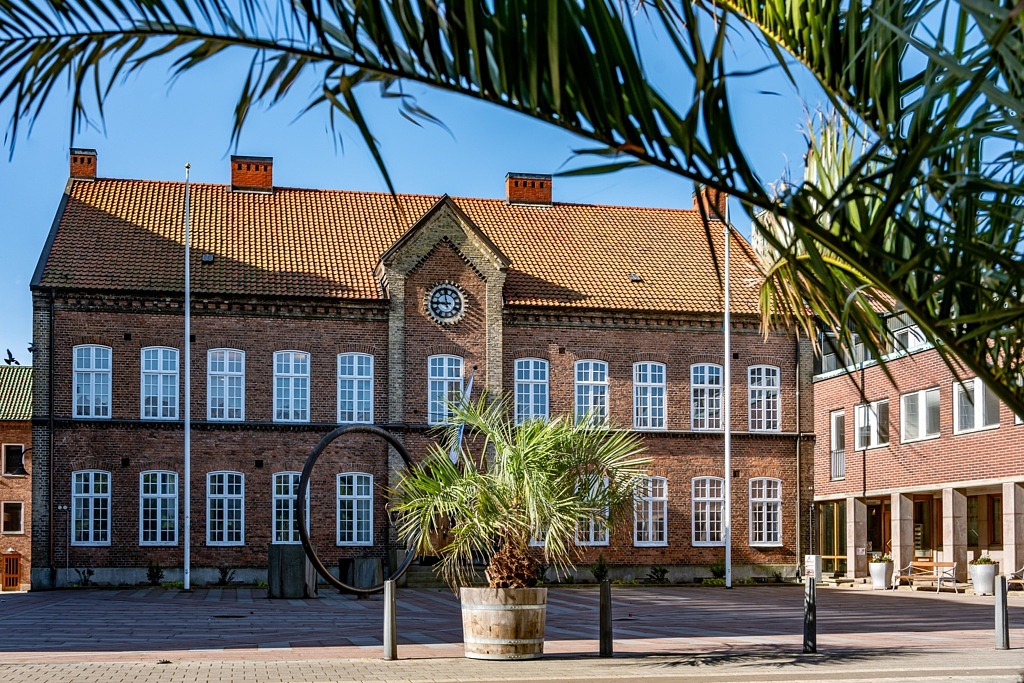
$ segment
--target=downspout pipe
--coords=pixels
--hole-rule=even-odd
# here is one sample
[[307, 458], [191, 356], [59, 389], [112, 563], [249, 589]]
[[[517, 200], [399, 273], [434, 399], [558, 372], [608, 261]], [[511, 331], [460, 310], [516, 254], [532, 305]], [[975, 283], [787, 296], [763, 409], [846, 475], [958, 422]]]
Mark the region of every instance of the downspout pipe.
[[[801, 349], [799, 332], [795, 332], [794, 336], [795, 346], [795, 383], [796, 405], [795, 413], [796, 427], [795, 461], [796, 465], [796, 509], [795, 522], [796, 540], [795, 547], [796, 563], [800, 567], [802, 546], [801, 541], [802, 489], [802, 461], [801, 457], [802, 445], [801, 402]], [[813, 524], [813, 519], [809, 519], [809, 524]]]
[[53, 403], [55, 375], [54, 366], [54, 336], [55, 294], [54, 289], [50, 287], [48, 305], [49, 309], [48, 320], [48, 461], [47, 485], [48, 489], [48, 551], [50, 582], [50, 588], [56, 588], [56, 567], [54, 559], [55, 536], [54, 531], [54, 454], [55, 450], [54, 443], [55, 434], [54, 407]]

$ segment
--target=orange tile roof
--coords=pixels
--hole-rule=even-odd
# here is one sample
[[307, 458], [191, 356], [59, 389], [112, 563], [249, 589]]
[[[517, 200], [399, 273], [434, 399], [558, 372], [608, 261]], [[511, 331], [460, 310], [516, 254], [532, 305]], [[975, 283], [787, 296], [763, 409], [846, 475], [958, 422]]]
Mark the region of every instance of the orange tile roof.
[[[497, 199], [453, 198], [454, 203], [511, 259], [505, 289], [507, 304], [592, 309], [705, 312], [721, 311], [721, 294], [704, 228], [696, 211], [556, 203], [549, 207], [511, 205]], [[383, 193], [278, 188], [271, 194], [234, 192], [224, 185], [192, 184], [193, 292], [211, 294], [359, 299], [382, 299], [382, 291], [372, 272], [382, 254], [439, 199], [435, 196], [398, 195], [406, 215], [398, 215], [390, 195]], [[99, 179], [94, 182], [74, 182], [38, 286], [82, 290], [137, 290], [167, 292], [183, 291], [183, 182]], [[734, 234], [732, 273], [733, 311], [756, 314], [758, 276], [749, 244]], [[712, 223], [712, 239], [720, 256], [725, 242], [719, 224]], [[198, 262], [203, 252], [216, 255], [213, 265]], [[643, 282], [630, 282], [629, 273], [638, 273]]]

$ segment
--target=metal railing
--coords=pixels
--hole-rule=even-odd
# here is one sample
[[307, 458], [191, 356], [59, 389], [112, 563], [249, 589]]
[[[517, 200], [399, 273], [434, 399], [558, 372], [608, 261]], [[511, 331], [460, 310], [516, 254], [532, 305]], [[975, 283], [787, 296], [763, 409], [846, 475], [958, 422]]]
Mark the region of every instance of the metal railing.
[[845, 449], [837, 449], [831, 451], [831, 480], [841, 480], [845, 479], [846, 471]]

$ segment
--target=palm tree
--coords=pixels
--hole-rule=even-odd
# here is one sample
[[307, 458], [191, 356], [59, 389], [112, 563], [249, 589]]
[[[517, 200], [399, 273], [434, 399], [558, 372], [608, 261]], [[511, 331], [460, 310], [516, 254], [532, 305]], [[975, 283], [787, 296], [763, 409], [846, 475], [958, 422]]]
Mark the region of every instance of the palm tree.
[[[530, 588], [537, 584], [541, 562], [564, 571], [578, 557], [577, 534], [583, 521], [608, 529], [616, 518], [631, 506], [648, 461], [640, 456], [643, 448], [634, 432], [612, 430], [587, 420], [574, 424], [563, 419], [533, 420], [517, 425], [510, 423], [511, 407], [507, 401], [488, 402], [486, 396], [474, 405], [452, 406], [453, 416], [440, 443], [433, 443], [426, 458], [417, 467], [400, 475], [390, 495], [400, 537], [422, 554], [439, 556], [442, 576], [452, 585], [469, 585], [476, 557], [487, 558], [487, 577], [491, 588]], [[469, 430], [476, 454], [463, 448], [456, 463], [448, 455], [462, 424]]]
[[[765, 235], [784, 263], [763, 284], [763, 325], [790, 322], [812, 334], [818, 319], [836, 329], [849, 326], [877, 356], [887, 341], [873, 298], [905, 309], [951, 365], [958, 358], [1016, 410], [1024, 412], [1024, 268], [1021, 262], [1024, 220], [1018, 190], [1024, 175], [1024, 45], [1020, 19], [1023, 3], [1000, 4], [975, 0], [760, 0], [639, 0], [636, 6], [616, 0], [456, 0], [339, 0], [266, 3], [255, 0], [14, 0], [0, 4], [0, 102], [13, 109], [12, 134], [36, 116], [55, 87], [70, 79], [79, 123], [91, 108], [100, 111], [106, 95], [125, 73], [159, 59], [170, 59], [172, 74], [197, 68], [224, 49], [247, 49], [254, 55], [235, 112], [236, 136], [254, 102], [278, 103], [306, 77], [321, 85], [307, 108], [328, 107], [329, 116], [351, 118], [389, 179], [356, 95], [362, 85], [377, 85], [413, 118], [432, 119], [401, 88], [407, 82], [426, 84], [527, 114], [593, 141], [581, 154], [599, 161], [577, 172], [603, 172], [646, 163], [735, 196], [751, 214], [765, 210], [792, 229], [792, 242]], [[761, 41], [774, 64], [788, 73], [806, 69], [820, 84], [840, 120], [848, 121], [864, 143], [820, 184], [809, 176], [777, 197], [744, 156], [728, 87], [741, 77], [730, 68], [728, 44], [736, 31], [750, 31]], [[674, 99], [666, 98], [645, 67], [636, 23], [649, 22], [678, 59]], [[811, 150], [834, 134], [825, 126], [810, 132]]]

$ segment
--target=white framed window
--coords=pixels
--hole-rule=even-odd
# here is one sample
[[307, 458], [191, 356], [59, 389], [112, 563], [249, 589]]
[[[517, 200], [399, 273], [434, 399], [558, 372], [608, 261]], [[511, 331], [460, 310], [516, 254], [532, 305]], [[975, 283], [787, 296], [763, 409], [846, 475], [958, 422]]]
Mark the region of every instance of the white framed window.
[[111, 509], [110, 472], [96, 470], [81, 470], [72, 473], [72, 545], [95, 546], [111, 545]]
[[111, 347], [96, 345], [80, 345], [73, 348], [74, 369], [73, 376], [73, 391], [74, 401], [73, 414], [75, 418], [95, 418], [110, 419], [111, 412]]
[[692, 479], [692, 504], [693, 508], [692, 523], [692, 545], [697, 546], [724, 546], [724, 479], [717, 477], [701, 477]]
[[901, 442], [909, 442], [939, 437], [940, 432], [940, 395], [938, 387], [930, 389], [901, 395]]
[[830, 412], [830, 479], [834, 481], [845, 479], [846, 470], [845, 451], [845, 410], [838, 410]]
[[668, 546], [667, 525], [668, 501], [667, 496], [667, 479], [663, 477], [651, 476], [646, 478], [637, 489], [634, 502], [634, 545], [639, 547], [646, 546]]
[[244, 421], [245, 355], [243, 351], [234, 349], [211, 349], [208, 353], [208, 380], [207, 384], [208, 404], [208, 420], [229, 421]]
[[927, 342], [919, 326], [915, 324], [913, 324], [896, 331], [894, 335], [895, 341], [895, 351], [910, 351], [924, 346]]
[[428, 424], [444, 424], [451, 418], [450, 404], [459, 400], [463, 390], [463, 357], [451, 355], [435, 355], [428, 358]]
[[0, 504], [0, 534], [11, 535], [22, 535], [25, 533], [24, 528], [24, 506], [23, 502], [17, 501], [5, 501]]
[[209, 472], [207, 478], [207, 546], [244, 546], [244, 475], [239, 472], [227, 471]]
[[549, 415], [549, 364], [546, 360], [535, 358], [523, 358], [515, 360], [515, 420], [516, 424], [535, 419], [546, 420]]
[[373, 476], [366, 473], [349, 472], [337, 474], [337, 546], [373, 546]]
[[778, 367], [762, 365], [748, 367], [749, 419], [749, 431], [780, 431], [780, 371]]
[[374, 357], [368, 354], [358, 353], [344, 353], [338, 355], [338, 424], [361, 423], [373, 423], [373, 405]]
[[691, 366], [691, 430], [722, 430], [722, 408], [723, 380], [722, 367], [714, 364], [696, 364]]
[[766, 478], [755, 478], [750, 480], [750, 546], [781, 546], [781, 523], [782, 483], [780, 479]]
[[141, 349], [141, 418], [148, 420], [177, 420], [179, 405], [178, 394], [179, 378], [178, 349], [166, 347], [149, 347]]
[[24, 468], [24, 454], [25, 450], [23, 444], [2, 444], [2, 458], [3, 456], [2, 471], [3, 475], [8, 476], [26, 476], [23, 472]]
[[[273, 531], [272, 544], [300, 544], [298, 521], [295, 508], [295, 502], [297, 498], [300, 478], [300, 472], [275, 472], [272, 483], [272, 517]], [[307, 495], [306, 502], [306, 517], [308, 523], [309, 515], [309, 499]]]
[[596, 424], [608, 424], [608, 364], [603, 361], [590, 359], [577, 361], [574, 366], [575, 380], [575, 421], [579, 423], [589, 419]]
[[888, 400], [882, 400], [855, 406], [855, 450], [862, 450], [889, 445], [889, 405]]
[[[577, 528], [576, 545], [581, 546], [609, 546], [609, 531], [607, 523], [609, 512], [607, 506], [601, 515], [597, 515], [581, 520]], [[590, 495], [596, 498], [600, 492], [600, 488], [605, 488], [609, 485], [606, 477], [592, 481], [589, 487]], [[588, 486], [582, 483], [581, 488]]]
[[170, 471], [145, 471], [140, 474], [140, 501], [139, 530], [140, 546], [173, 546], [177, 544], [178, 500], [178, 486], [177, 473]]
[[634, 391], [634, 429], [666, 429], [665, 411], [666, 391], [666, 367], [663, 363], [647, 362], [634, 363], [633, 369]]
[[310, 358], [308, 353], [300, 351], [279, 351], [274, 353], [274, 422], [309, 422], [309, 386]]
[[958, 434], [978, 430], [999, 427], [999, 412], [1000, 404], [998, 398], [983, 382], [980, 378], [972, 378], [960, 383], [954, 383], [953, 388], [954, 403], [953, 407], [954, 415], [954, 433]]

